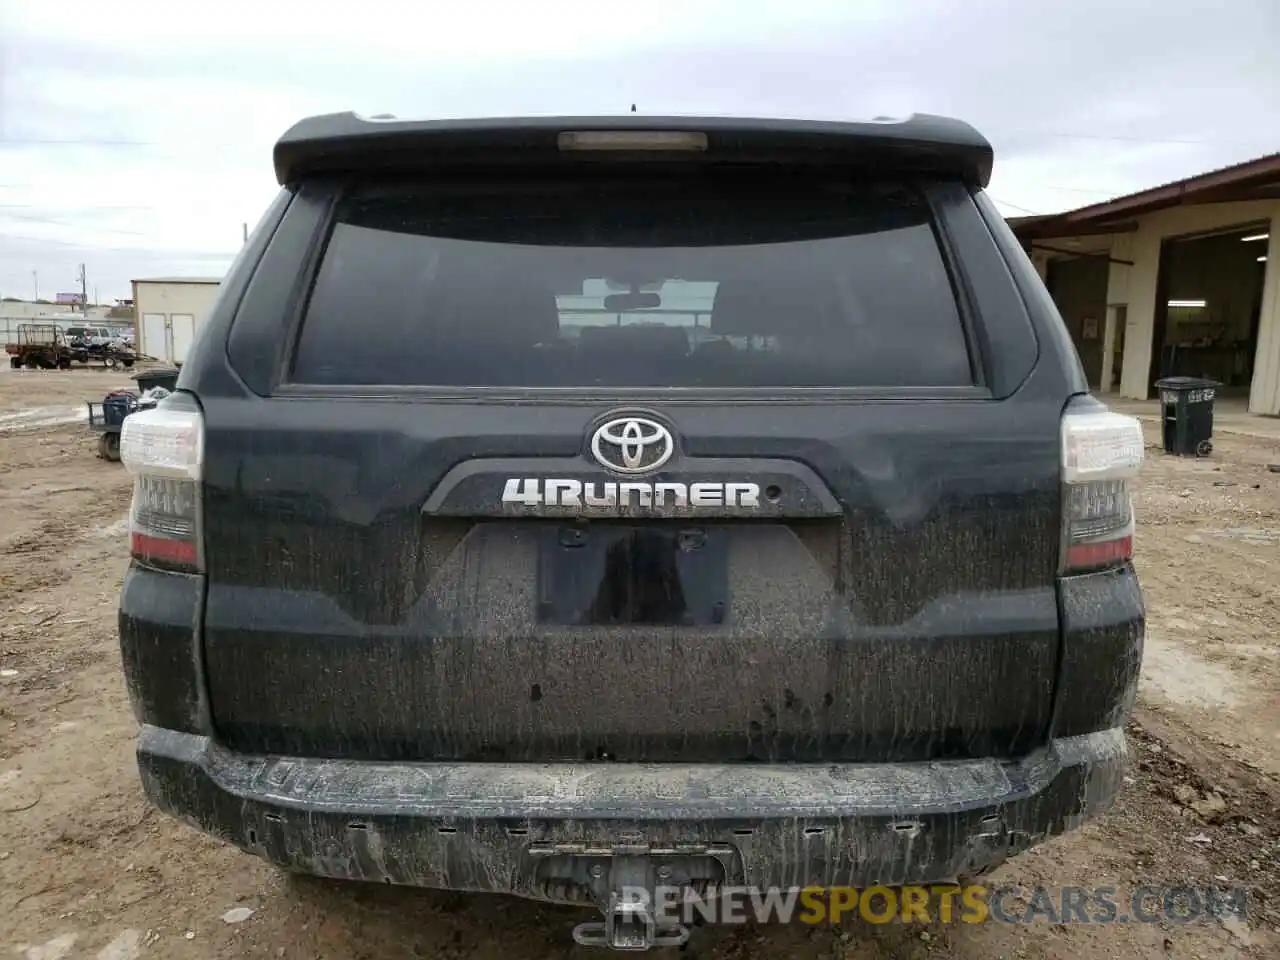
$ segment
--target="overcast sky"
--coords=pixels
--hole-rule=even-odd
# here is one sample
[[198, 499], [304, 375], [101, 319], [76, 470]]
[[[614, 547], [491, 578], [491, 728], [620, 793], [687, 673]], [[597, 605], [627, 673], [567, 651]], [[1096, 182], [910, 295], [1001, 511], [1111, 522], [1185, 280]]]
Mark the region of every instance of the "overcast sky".
[[275, 137], [302, 115], [339, 110], [448, 117], [567, 113], [664, 112], [847, 119], [917, 111], [958, 115], [975, 124], [996, 146], [996, 169], [990, 191], [1007, 215], [1065, 210], [1280, 149], [1280, 0], [1082, 0], [1045, 4], [1016, 0], [836, 0], [832, 2], [725, 0], [391, 2], [368, 0], [352, 3], [227, 0], [201, 5], [120, 0], [0, 0], [0, 295], [31, 297], [37, 272], [41, 297], [74, 289], [79, 262], [101, 300], [128, 295], [130, 278], [168, 274], [221, 275], [240, 244], [242, 221], [254, 222], [276, 191], [269, 153]]

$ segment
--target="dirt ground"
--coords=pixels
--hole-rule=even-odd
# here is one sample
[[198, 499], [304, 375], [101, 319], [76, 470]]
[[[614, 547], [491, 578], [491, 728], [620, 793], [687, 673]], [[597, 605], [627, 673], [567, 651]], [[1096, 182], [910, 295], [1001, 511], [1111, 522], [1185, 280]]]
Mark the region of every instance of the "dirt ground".
[[[92, 371], [32, 372], [0, 370], [0, 953], [30, 960], [259, 957], [324, 958], [467, 957], [483, 960], [588, 956], [570, 942], [571, 925], [586, 914], [514, 900], [285, 879], [271, 867], [154, 812], [142, 799], [132, 755], [133, 723], [120, 672], [114, 616], [126, 559], [124, 518], [130, 493], [122, 467], [96, 458], [95, 440], [83, 423], [83, 403], [129, 382], [124, 375]], [[1280, 441], [1219, 433], [1212, 458], [1194, 462], [1165, 457], [1152, 445], [1140, 487], [1138, 560], [1150, 616], [1140, 704], [1130, 734], [1134, 760], [1123, 796], [1106, 817], [1002, 867], [992, 884], [1117, 886], [1122, 892], [1142, 884], [1249, 887], [1248, 916], [1124, 925], [1030, 924], [739, 927], [700, 931], [686, 956], [783, 958], [1071, 958], [1259, 958], [1280, 956], [1280, 479], [1266, 465], [1280, 462]]]

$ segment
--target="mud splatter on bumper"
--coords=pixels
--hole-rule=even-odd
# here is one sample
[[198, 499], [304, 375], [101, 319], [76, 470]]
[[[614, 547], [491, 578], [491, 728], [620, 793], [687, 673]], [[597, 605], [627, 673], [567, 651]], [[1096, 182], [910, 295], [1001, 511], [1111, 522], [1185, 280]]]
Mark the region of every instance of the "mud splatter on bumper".
[[558, 899], [537, 876], [538, 855], [725, 851], [726, 882], [766, 887], [829, 886], [941, 882], [989, 866], [1083, 822], [1108, 807], [1122, 783], [1128, 753], [1122, 728], [1059, 739], [1019, 762], [983, 760], [896, 764], [728, 765], [690, 764], [402, 764], [251, 756], [229, 752], [208, 738], [145, 726], [138, 741], [138, 759], [145, 791], [155, 805], [208, 833], [282, 866], [321, 876]]

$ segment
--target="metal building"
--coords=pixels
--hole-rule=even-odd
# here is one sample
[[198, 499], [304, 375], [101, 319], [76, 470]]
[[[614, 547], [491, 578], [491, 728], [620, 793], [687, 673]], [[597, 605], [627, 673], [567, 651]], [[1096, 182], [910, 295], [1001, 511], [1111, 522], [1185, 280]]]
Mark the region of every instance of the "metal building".
[[1280, 153], [1063, 213], [1009, 220], [1044, 277], [1076, 343], [1090, 383], [1098, 392], [1134, 399], [1152, 398], [1156, 378], [1175, 375], [1204, 376], [1222, 383], [1222, 396], [1247, 398], [1250, 413], [1280, 416], [1280, 198]]
[[197, 331], [214, 303], [220, 287], [221, 278], [195, 277], [162, 277], [133, 280], [132, 284], [137, 328], [136, 334], [137, 348], [140, 353], [171, 364], [184, 362]]

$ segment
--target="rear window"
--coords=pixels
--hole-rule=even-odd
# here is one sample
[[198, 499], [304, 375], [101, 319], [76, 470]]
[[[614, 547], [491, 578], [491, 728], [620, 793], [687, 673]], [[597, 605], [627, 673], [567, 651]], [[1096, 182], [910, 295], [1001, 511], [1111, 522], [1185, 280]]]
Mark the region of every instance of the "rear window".
[[292, 381], [311, 385], [399, 385], [461, 387], [704, 387], [708, 388], [964, 386], [974, 380], [962, 319], [924, 197], [909, 184], [716, 178], [374, 185], [353, 190], [341, 201], [305, 310], [292, 361]]

